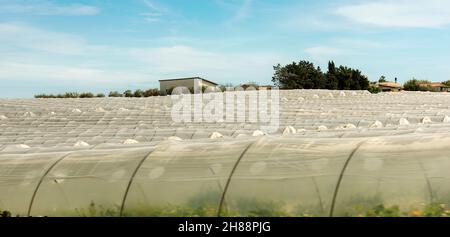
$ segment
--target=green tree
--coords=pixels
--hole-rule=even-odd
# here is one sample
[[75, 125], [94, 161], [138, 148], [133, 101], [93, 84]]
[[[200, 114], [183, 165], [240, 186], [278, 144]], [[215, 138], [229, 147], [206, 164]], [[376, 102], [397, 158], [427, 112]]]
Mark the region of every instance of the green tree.
[[109, 97], [121, 97], [124, 95], [116, 91], [111, 91], [108, 96]]
[[86, 93], [81, 93], [79, 97], [80, 98], [93, 98], [94, 97], [93, 93], [89, 92], [84, 92]]
[[306, 61], [301, 61], [298, 63], [294, 62], [283, 67], [279, 64], [276, 66], [274, 66], [275, 73], [272, 79], [275, 85], [282, 89], [323, 89], [325, 86], [325, 80], [324, 75], [320, 69], [320, 67], [316, 68], [312, 62]]
[[339, 66], [339, 67], [336, 74], [338, 83], [338, 89], [341, 90], [350, 90], [352, 85], [352, 69], [344, 66]]
[[158, 89], [149, 89], [144, 92], [144, 97], [151, 97], [160, 95], [160, 93]]
[[338, 80], [336, 76], [336, 72], [337, 72], [335, 64], [332, 60], [328, 64], [328, 71], [325, 76], [326, 78], [326, 89], [333, 90], [337, 90], [338, 88]]
[[405, 83], [404, 86], [404, 90], [409, 91], [432, 91], [432, 88], [427, 86], [422, 86], [431, 82], [424, 80], [420, 80], [413, 78]]
[[133, 97], [134, 95], [134, 94], [131, 90], [127, 90], [122, 94], [126, 97]]
[[145, 95], [144, 91], [143, 91], [139, 89], [135, 91], [133, 95], [135, 97], [144, 97], [144, 93]]
[[382, 75], [379, 80], [378, 82], [380, 83], [387, 82], [386, 77], [383, 75]]

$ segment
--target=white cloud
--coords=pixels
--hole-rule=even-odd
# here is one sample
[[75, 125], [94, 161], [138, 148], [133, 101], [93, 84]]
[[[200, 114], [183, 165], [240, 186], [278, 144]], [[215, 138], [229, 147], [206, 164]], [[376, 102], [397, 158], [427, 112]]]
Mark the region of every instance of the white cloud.
[[235, 13], [234, 16], [230, 19], [229, 23], [239, 22], [240, 21], [246, 19], [249, 15], [250, 9], [251, 11], [252, 0], [243, 0], [242, 4]]
[[35, 64], [11, 62], [0, 62], [0, 79], [26, 80], [46, 82], [54, 81], [55, 84], [62, 82], [60, 81], [73, 82], [84, 82], [89, 84], [87, 85], [103, 83], [108, 83], [108, 85], [129, 82], [136, 82], [146, 80], [148, 80], [148, 76], [145, 75], [127, 72], [121, 72], [110, 70], [104, 70], [96, 68], [73, 66], [69, 66], [50, 64]]
[[64, 5], [60, 4], [55, 4], [48, 1], [21, 1], [21, 3], [3, 3], [0, 7], [0, 13], [11, 13], [15, 14], [19, 13], [24, 14], [22, 13], [37, 15], [65, 15], [69, 16], [86, 15], [94, 15], [100, 12], [97, 7], [87, 5], [79, 4], [70, 4]]
[[160, 5], [155, 2], [151, 0], [142, 0], [142, 1], [147, 8], [148, 8], [149, 12], [143, 13], [139, 15], [143, 16], [145, 21], [149, 23], [153, 23], [160, 22], [162, 17], [168, 13], [169, 11], [167, 7]]
[[305, 52], [310, 55], [311, 59], [317, 60], [321, 62], [330, 60], [337, 56], [342, 55], [346, 53], [344, 50], [336, 48], [325, 46], [315, 46], [317, 47], [312, 47], [305, 49]]
[[383, 0], [375, 2], [371, 1], [360, 4], [350, 5], [339, 7], [334, 13], [338, 15], [357, 23], [385, 27], [428, 28], [438, 28], [450, 25], [450, 1], [446, 0], [400, 0], [395, 1], [391, 0]]
[[85, 39], [79, 36], [70, 34], [47, 31], [23, 24], [13, 23], [0, 23], [0, 49], [10, 49], [13, 47], [23, 50], [23, 49], [30, 50], [35, 50], [53, 53], [64, 54], [81, 54], [95, 50], [102, 49], [104, 46], [93, 46], [86, 43]]
[[224, 9], [231, 12], [233, 14], [230, 18], [225, 21], [225, 26], [230, 26], [234, 24], [242, 21], [248, 18], [250, 14], [251, 9], [252, 11], [253, 0], [233, 0], [229, 1], [221, 0], [215, 0], [216, 5], [217, 4]]
[[156, 72], [160, 75], [183, 76], [197, 75], [207, 77], [211, 79], [226, 82], [230, 80], [240, 81], [240, 82], [248, 80], [261, 81], [265, 80], [267, 82], [272, 74], [272, 66], [278, 63], [284, 62], [283, 58], [277, 55], [265, 54], [229, 53], [202, 50], [183, 45], [175, 45], [177, 46], [141, 49], [134, 49], [130, 50], [130, 57], [135, 60], [140, 61], [146, 64], [152, 72]]

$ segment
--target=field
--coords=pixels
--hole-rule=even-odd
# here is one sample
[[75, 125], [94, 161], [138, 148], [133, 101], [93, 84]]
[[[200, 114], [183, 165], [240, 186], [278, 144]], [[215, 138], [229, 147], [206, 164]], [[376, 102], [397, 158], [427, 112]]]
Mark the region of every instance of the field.
[[[243, 121], [239, 122], [216, 121], [212, 122], [174, 122], [170, 113], [174, 104], [171, 97], [128, 98], [58, 99], [0, 99], [0, 209], [21, 216], [314, 216], [450, 216], [450, 94], [410, 92], [372, 94], [362, 91], [294, 90], [279, 92], [279, 128], [272, 132], [264, 132], [261, 128], [262, 122]], [[246, 103], [247, 114], [252, 110]]]

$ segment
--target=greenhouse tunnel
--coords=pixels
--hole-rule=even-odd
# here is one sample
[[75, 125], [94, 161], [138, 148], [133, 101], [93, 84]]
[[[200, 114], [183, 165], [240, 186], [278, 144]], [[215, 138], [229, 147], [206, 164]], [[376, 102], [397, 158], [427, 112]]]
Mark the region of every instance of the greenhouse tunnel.
[[112, 148], [30, 153], [0, 153], [0, 209], [22, 216], [330, 216], [358, 216], [378, 206], [397, 206], [402, 213], [423, 209], [430, 205], [450, 204], [450, 159], [449, 148], [450, 138], [443, 136], [420, 135], [365, 138], [312, 138], [267, 136], [251, 138], [186, 141], [165, 141], [153, 146], [139, 146], [117, 149]]

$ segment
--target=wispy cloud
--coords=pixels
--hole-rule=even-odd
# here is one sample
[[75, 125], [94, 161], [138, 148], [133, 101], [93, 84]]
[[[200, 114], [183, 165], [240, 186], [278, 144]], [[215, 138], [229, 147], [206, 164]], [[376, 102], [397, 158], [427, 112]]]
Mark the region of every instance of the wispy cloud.
[[18, 1], [8, 3], [8, 2], [0, 4], [0, 13], [18, 14], [22, 14], [43, 15], [63, 15], [67, 16], [88, 15], [94, 15], [100, 12], [100, 9], [94, 6], [79, 4], [57, 4], [42, 0], [35, 0], [33, 1]]
[[222, 0], [215, 0], [216, 3], [224, 9], [232, 12], [232, 16], [228, 19], [226, 20], [225, 25], [230, 26], [234, 24], [242, 21], [248, 18], [252, 9], [253, 1], [254, 0], [234, 0], [230, 1]]
[[87, 44], [85, 39], [77, 35], [48, 31], [24, 24], [6, 22], [8, 23], [0, 23], [0, 49], [5, 50], [15, 48], [22, 51], [25, 50], [32, 50], [60, 54], [82, 54], [88, 52], [90, 52], [104, 48], [104, 46], [96, 46]]
[[342, 6], [336, 9], [334, 13], [356, 23], [384, 27], [426, 28], [435, 28], [444, 27], [450, 25], [450, 1], [444, 0], [382, 0], [377, 2], [369, 1], [362, 3]]
[[243, 0], [243, 2], [234, 15], [230, 20], [229, 23], [233, 23], [238, 22], [247, 18], [249, 15], [251, 8], [252, 4], [252, 0]]
[[121, 72], [110, 70], [104, 70], [97, 68], [90, 67], [72, 66], [64, 65], [28, 63], [8, 62], [2, 62], [0, 65], [0, 70], [1, 74], [0, 79], [4, 79], [7, 78], [17, 80], [29, 80], [45, 82], [52, 81], [55, 83], [75, 81], [78, 82], [86, 82], [90, 84], [96, 84], [96, 85], [107, 82], [109, 84], [117, 84], [126, 82], [147, 80], [146, 75], [129, 72]]
[[143, 4], [148, 8], [148, 12], [142, 13], [139, 15], [143, 16], [145, 21], [149, 23], [151, 23], [160, 22], [162, 17], [168, 13], [169, 12], [168, 8], [155, 2], [156, 1], [148, 0], [142, 0]]
[[[272, 66], [279, 62], [286, 62], [282, 56], [264, 53], [245, 53], [217, 52], [204, 50], [184, 45], [173, 45], [175, 46], [150, 48], [145, 49], [141, 48], [130, 50], [130, 57], [134, 60], [145, 63], [150, 70], [162, 75], [180, 76], [187, 75], [198, 75], [205, 76], [214, 80], [237, 82], [242, 82], [254, 80], [269, 80], [272, 73]], [[244, 67], [241, 65], [247, 65]]]
[[345, 51], [339, 48], [324, 46], [314, 46], [316, 47], [311, 47], [304, 50], [311, 58], [318, 61], [322, 63], [323, 62], [333, 59], [334, 57], [342, 55], [347, 53]]

